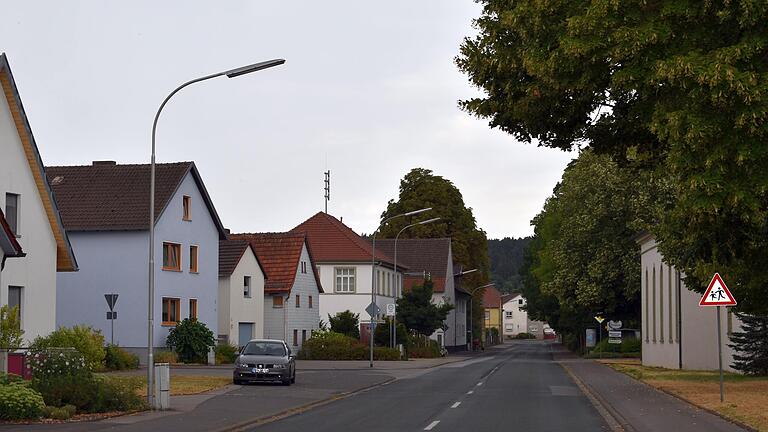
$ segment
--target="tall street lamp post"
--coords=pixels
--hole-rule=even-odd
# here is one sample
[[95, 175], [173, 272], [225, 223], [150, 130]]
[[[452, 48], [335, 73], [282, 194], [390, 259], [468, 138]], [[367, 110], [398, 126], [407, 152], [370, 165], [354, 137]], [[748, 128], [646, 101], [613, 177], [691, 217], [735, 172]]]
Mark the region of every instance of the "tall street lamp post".
[[154, 327], [153, 323], [154, 305], [154, 263], [155, 187], [155, 167], [156, 130], [159, 117], [163, 109], [170, 99], [182, 89], [192, 84], [223, 76], [233, 78], [243, 75], [283, 64], [285, 59], [274, 59], [221, 72], [194, 79], [184, 83], [172, 91], [162, 102], [154, 118], [152, 129], [151, 149], [150, 182], [149, 226], [148, 299], [148, 345], [147, 400], [150, 406], [154, 408], [153, 393], [154, 378], [153, 333]]
[[[474, 351], [474, 324], [473, 315], [474, 303], [471, 299], [470, 310], [470, 343], [471, 351]], [[488, 283], [490, 284], [483, 285], [475, 288], [470, 291], [470, 294], [473, 300], [474, 298], [475, 292], [480, 289], [489, 287], [495, 284], [491, 283]], [[474, 269], [467, 272], [476, 271], [476, 269]]]
[[[396, 280], [397, 282], [397, 242], [400, 235], [406, 230], [414, 226], [427, 224], [435, 222], [442, 219], [438, 217], [427, 220], [407, 225], [401, 229], [395, 237], [394, 246], [394, 271]], [[397, 308], [395, 308], [395, 314], [392, 321], [390, 330], [391, 334], [391, 344], [392, 348], [396, 348], [396, 330]], [[395, 303], [399, 296], [401, 283], [396, 283], [395, 290]]]
[[[431, 207], [412, 211], [390, 217], [381, 222], [377, 229], [373, 232], [372, 245], [372, 272], [371, 301], [371, 305], [376, 305], [376, 281], [377, 281], [375, 269], [375, 248], [376, 234], [380, 228], [390, 221], [397, 218], [407, 216], [411, 216], [431, 210]], [[374, 334], [373, 329], [375, 317], [375, 314], [371, 314], [371, 318], [369, 326], [370, 357], [370, 367], [373, 368]]]

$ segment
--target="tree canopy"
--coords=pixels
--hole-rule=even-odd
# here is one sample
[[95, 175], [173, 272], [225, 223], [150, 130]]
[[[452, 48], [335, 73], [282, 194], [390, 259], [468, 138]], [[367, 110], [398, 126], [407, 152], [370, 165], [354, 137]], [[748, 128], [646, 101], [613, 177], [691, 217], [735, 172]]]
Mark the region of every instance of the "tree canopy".
[[339, 312], [335, 316], [328, 315], [331, 331], [349, 336], [356, 339], [360, 339], [359, 318], [359, 314], [354, 313], [349, 310]]
[[599, 153], [610, 155], [617, 163], [652, 171], [672, 184], [673, 198], [659, 207], [654, 223], [649, 225], [667, 261], [685, 273], [687, 287], [702, 291], [714, 271], [720, 271], [733, 288], [742, 311], [768, 311], [768, 298], [763, 294], [768, 278], [768, 188], [768, 51], [768, 3], [762, 0], [720, 1], [673, 0], [667, 2], [635, 0], [620, 2], [576, 0], [537, 2], [508, 2], [481, 0], [483, 14], [474, 22], [479, 34], [464, 40], [456, 64], [486, 95], [459, 102], [466, 111], [489, 120], [492, 127], [506, 131], [522, 141], [565, 150], [587, 146]]
[[488, 251], [490, 264], [491, 280], [503, 293], [518, 292], [522, 289], [519, 273], [519, 270], [523, 262], [524, 252], [532, 237], [518, 238], [511, 238], [507, 237], [502, 239], [488, 239]]

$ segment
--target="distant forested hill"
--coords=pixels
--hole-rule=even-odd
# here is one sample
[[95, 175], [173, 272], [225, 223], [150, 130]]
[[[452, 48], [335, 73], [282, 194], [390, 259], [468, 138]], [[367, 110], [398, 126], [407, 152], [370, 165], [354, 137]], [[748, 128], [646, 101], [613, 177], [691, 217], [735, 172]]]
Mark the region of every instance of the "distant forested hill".
[[492, 239], [488, 239], [488, 253], [490, 261], [492, 280], [501, 291], [506, 292], [520, 292], [520, 283], [518, 270], [522, 264], [524, 251], [531, 240], [531, 237], [524, 238], [514, 238]]

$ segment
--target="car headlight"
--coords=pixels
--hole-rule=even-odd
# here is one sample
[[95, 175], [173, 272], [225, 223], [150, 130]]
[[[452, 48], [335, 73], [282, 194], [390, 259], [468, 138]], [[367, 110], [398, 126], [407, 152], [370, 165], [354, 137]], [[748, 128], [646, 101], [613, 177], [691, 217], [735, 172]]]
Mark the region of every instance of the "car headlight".
[[276, 369], [284, 369], [288, 366], [284, 364], [275, 364], [274, 367]]

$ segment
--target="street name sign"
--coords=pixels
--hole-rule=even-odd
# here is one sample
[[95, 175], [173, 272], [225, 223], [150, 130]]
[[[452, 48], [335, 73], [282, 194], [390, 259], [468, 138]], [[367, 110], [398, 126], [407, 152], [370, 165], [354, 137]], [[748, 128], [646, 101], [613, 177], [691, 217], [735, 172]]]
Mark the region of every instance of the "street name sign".
[[622, 337], [622, 333], [623, 332], [619, 331], [612, 330], [608, 332], [609, 334], [609, 338], [620, 338]]
[[737, 303], [735, 299], [724, 282], [719, 273], [715, 273], [704, 294], [700, 300], [699, 306], [735, 306]]
[[611, 344], [620, 344], [622, 343], [622, 339], [620, 338], [609, 338], [608, 343]]
[[610, 320], [609, 322], [608, 320], [607, 326], [609, 330], [617, 330], [621, 329], [623, 324], [622, 321], [618, 320], [619, 321]]

